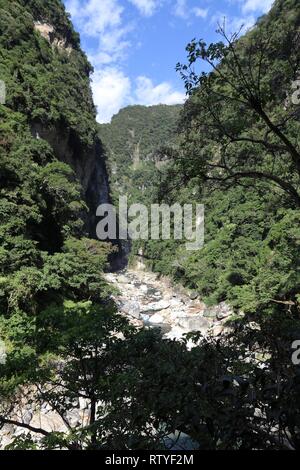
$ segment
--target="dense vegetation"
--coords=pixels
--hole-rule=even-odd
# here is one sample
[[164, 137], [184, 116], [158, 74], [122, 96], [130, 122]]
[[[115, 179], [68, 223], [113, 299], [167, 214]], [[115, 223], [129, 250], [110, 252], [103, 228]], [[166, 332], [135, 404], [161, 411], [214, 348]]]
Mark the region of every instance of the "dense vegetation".
[[158, 150], [174, 139], [180, 112], [182, 106], [178, 105], [172, 106], [158, 105], [149, 107], [141, 106], [130, 106], [121, 110], [118, 114], [114, 116], [109, 124], [103, 124], [99, 126], [99, 135], [105, 146], [107, 154], [113, 198], [117, 202], [119, 194], [126, 194], [131, 202], [138, 202], [150, 200], [151, 196], [147, 193], [152, 190], [159, 175], [159, 167], [166, 157]]
[[[180, 67], [190, 95], [179, 120], [179, 135], [174, 134], [181, 107], [129, 107], [114, 118], [111, 125], [100, 126], [100, 135], [107, 147], [114, 198], [120, 193], [127, 193], [133, 202], [204, 202], [206, 206], [206, 242], [202, 251], [186, 252], [183, 243], [170, 240], [136, 244], [134, 251], [142, 246], [150, 267], [196, 289], [207, 302], [214, 303], [224, 300], [246, 313], [243, 319], [232, 320], [233, 333], [205, 341], [196, 333], [189, 335], [199, 345], [188, 351], [185, 342], [163, 341], [156, 330], [135, 330], [124, 317], [119, 316], [111, 299], [112, 288], [105, 283], [102, 277], [110, 247], [88, 238], [84, 228], [86, 205], [78, 179], [69, 165], [58, 160], [55, 149], [32, 131], [32, 123], [42, 123], [45, 128], [64, 128], [71, 132], [73, 143], [88, 149], [97, 141], [97, 128], [89, 84], [90, 67], [60, 1], [0, 1], [0, 51], [1, 77], [7, 84], [8, 95], [5, 105], [0, 105], [0, 337], [5, 346], [5, 362], [0, 353], [0, 430], [8, 424], [23, 429], [8, 448], [83, 449], [159, 449], [174, 445], [179, 433], [188, 433], [195, 447], [206, 449], [300, 449], [300, 406], [299, 367], [291, 361], [292, 341], [300, 338], [299, 311], [299, 108], [286, 100], [299, 68], [299, 43], [300, 9], [297, 0], [277, 0], [270, 14], [262, 18], [254, 29], [244, 37], [209, 46], [193, 41], [187, 48], [189, 65], [202, 59], [211, 63], [212, 73], [198, 77], [185, 66]], [[24, 419], [24, 404], [54, 410], [65, 425], [65, 432], [55, 432]], [[73, 48], [69, 50], [52, 45], [34, 29], [34, 19], [55, 24], [57, 36]], [[88, 401], [88, 419], [81, 422], [72, 420], [72, 411], [80, 399]]]
[[[299, 326], [300, 258], [299, 166], [300, 158], [299, 135], [299, 106], [291, 98], [295, 90], [293, 84], [299, 77], [299, 43], [300, 11], [298, 1], [276, 1], [269, 15], [262, 17], [254, 29], [241, 38], [236, 35], [228, 37], [225, 29], [220, 29], [221, 42], [209, 45], [195, 39], [187, 46], [188, 64], [177, 66], [190, 96], [181, 115], [178, 125], [178, 136], [170, 139], [173, 144], [156, 149], [156, 155], [163, 155], [167, 164], [156, 169], [154, 178], [144, 170], [144, 180], [150, 183], [141, 200], [148, 204], [160, 202], [200, 202], [205, 204], [205, 245], [201, 251], [187, 252], [182, 241], [141, 241], [132, 245], [136, 255], [142, 251], [149, 267], [158, 272], [167, 275], [195, 290], [209, 305], [224, 301], [246, 314], [245, 323], [255, 322], [257, 330], [254, 336], [258, 344], [262, 344], [259, 330], [264, 331], [267, 343], [271, 340], [273, 328], [276, 338], [271, 349], [273, 356], [269, 371], [270, 376], [277, 367], [273, 361], [276, 348], [282, 352], [279, 368], [283, 378], [284, 363], [292, 382], [297, 383], [297, 368], [293, 371], [290, 357], [292, 340], [296, 339]], [[198, 75], [195, 71], [201, 67], [201, 61], [209, 64], [211, 72]], [[296, 409], [300, 408], [298, 391], [294, 397]], [[113, 156], [125, 162], [123, 152]], [[283, 421], [286, 412], [277, 410]], [[128, 187], [135, 186], [132, 176]]]
[[[180, 133], [175, 146], [168, 150], [174, 165], [166, 169], [162, 186], [165, 200], [204, 202], [206, 209], [205, 232], [205, 245], [202, 251], [187, 253], [182, 244], [149, 242], [144, 244], [145, 255], [153, 269], [173, 276], [196, 290], [210, 303], [227, 300], [235, 307], [252, 314], [265, 310], [272, 312], [279, 301], [296, 305], [300, 287], [299, 268], [299, 106], [293, 104], [291, 98], [293, 92], [292, 83], [298, 78], [299, 64], [299, 37], [300, 11], [297, 2], [277, 2], [269, 15], [260, 19], [257, 27], [240, 39], [235, 36], [228, 38], [224, 30], [220, 31], [222, 42], [208, 46], [202, 41], [194, 41], [187, 46], [189, 65], [178, 65], [190, 96], [182, 114], [179, 126]], [[214, 72], [197, 76], [192, 67], [201, 60], [208, 63]]]
[[[46, 141], [37, 137], [33, 131], [33, 124], [37, 123], [49, 129], [62, 126], [71, 133], [75, 145], [87, 148], [92, 146], [97, 139], [94, 107], [89, 82], [90, 65], [79, 47], [79, 39], [67, 17], [60, 1], [0, 1], [0, 57], [1, 79], [6, 83], [7, 95], [5, 104], [0, 106], [0, 214], [0, 336], [6, 350], [6, 364], [1, 366], [0, 388], [4, 407], [6, 397], [15, 392], [17, 385], [31, 382], [46, 365], [43, 360], [51, 350], [45, 345], [37, 346], [38, 330], [47, 318], [47, 312], [58, 311], [66, 309], [70, 317], [81, 302], [96, 303], [104, 311], [115, 308], [107, 304], [108, 294], [101, 274], [107, 262], [109, 246], [87, 239], [83, 221], [87, 208], [78, 179], [69, 165], [58, 160], [53, 147]], [[38, 20], [55, 24], [57, 37], [66, 40], [66, 44], [72, 47], [72, 52], [53, 46], [34, 29], [34, 22]]]

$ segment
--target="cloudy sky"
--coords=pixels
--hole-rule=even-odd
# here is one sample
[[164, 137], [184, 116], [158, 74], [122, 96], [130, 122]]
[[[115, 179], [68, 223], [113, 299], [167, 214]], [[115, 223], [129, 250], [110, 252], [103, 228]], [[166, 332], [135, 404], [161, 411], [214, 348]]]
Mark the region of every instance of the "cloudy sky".
[[122, 107], [132, 104], [152, 105], [161, 103], [168, 104], [182, 103], [185, 99], [184, 86], [175, 71], [176, 63], [186, 61], [185, 45], [194, 37], [205, 39], [207, 42], [215, 40], [218, 21], [226, 17], [227, 31], [236, 32], [243, 24], [245, 29], [251, 27], [257, 18], [269, 10], [274, 0], [64, 0], [67, 9], [70, 13], [76, 29], [80, 32], [82, 45], [94, 67], [93, 86], [94, 99], [97, 106], [99, 122], [109, 122], [113, 114], [117, 113]]

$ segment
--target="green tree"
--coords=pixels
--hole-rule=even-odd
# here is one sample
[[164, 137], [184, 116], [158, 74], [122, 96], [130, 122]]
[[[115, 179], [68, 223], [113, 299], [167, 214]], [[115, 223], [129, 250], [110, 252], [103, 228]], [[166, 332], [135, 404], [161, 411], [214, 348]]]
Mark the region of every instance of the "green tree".
[[[280, 187], [289, 196], [292, 205], [299, 205], [299, 194], [300, 154], [298, 138], [299, 130], [299, 109], [287, 97], [292, 95], [292, 82], [296, 80], [300, 58], [297, 44], [300, 24], [299, 9], [296, 1], [277, 0], [269, 15], [261, 18], [255, 28], [240, 39], [237, 34], [228, 37], [225, 25], [218, 27], [223, 41], [208, 45], [202, 40], [198, 41], [194, 40], [187, 46], [188, 64], [176, 66], [184, 80], [191, 97], [186, 107], [182, 122], [183, 130], [182, 156], [177, 158], [184, 175], [199, 176], [205, 181], [220, 182], [226, 187], [250, 178], [256, 181], [263, 180]], [[196, 74], [194, 67], [201, 61], [208, 63], [211, 71], [207, 73]]]

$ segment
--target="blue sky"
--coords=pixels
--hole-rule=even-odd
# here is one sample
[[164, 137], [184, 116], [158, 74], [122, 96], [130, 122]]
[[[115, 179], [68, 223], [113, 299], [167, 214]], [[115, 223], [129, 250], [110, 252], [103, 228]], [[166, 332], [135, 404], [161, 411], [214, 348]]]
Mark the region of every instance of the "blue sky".
[[67, 9], [70, 13], [76, 29], [81, 35], [82, 45], [95, 69], [92, 86], [99, 122], [109, 122], [113, 114], [117, 113], [121, 108], [130, 104], [152, 105], [161, 103], [168, 104], [182, 103], [185, 98], [184, 87], [175, 70], [176, 63], [186, 61], [185, 45], [194, 37], [202, 38], [209, 42], [215, 40], [218, 21], [226, 17], [227, 32], [235, 32], [244, 24], [244, 30], [252, 26], [257, 18], [269, 10], [274, 0], [64, 0]]

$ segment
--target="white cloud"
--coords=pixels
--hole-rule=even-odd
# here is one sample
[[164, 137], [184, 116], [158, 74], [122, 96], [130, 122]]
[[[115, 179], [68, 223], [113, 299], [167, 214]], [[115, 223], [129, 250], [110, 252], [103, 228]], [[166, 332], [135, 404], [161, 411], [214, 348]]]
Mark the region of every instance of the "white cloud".
[[260, 14], [264, 14], [268, 13], [274, 2], [274, 0], [227, 0], [227, 3], [233, 3], [237, 4], [240, 8], [241, 12], [241, 16], [229, 16], [226, 14], [219, 12], [212, 16], [211, 23], [214, 24], [220, 23], [223, 24], [225, 17], [226, 30], [229, 34], [231, 33], [235, 33], [241, 30], [241, 33], [245, 33], [249, 29], [255, 25], [257, 18]]
[[244, 0], [244, 4], [242, 7], [242, 11], [245, 13], [254, 12], [258, 12], [267, 13], [270, 9], [272, 5], [274, 2], [274, 0]]
[[172, 86], [169, 82], [163, 82], [157, 85], [154, 85], [151, 79], [147, 77], [143, 76], [139, 76], [136, 81], [136, 88], [134, 94], [135, 98], [138, 103], [146, 106], [160, 104], [167, 104], [169, 105], [183, 103], [186, 97], [184, 93], [174, 90]]
[[193, 14], [198, 17], [205, 18], [206, 18], [208, 13], [208, 9], [198, 8], [200, 7], [196, 7], [192, 9]]
[[[98, 45], [90, 51], [89, 58], [95, 69], [92, 79], [92, 88], [94, 100], [97, 110], [97, 120], [101, 123], [110, 122], [112, 116], [122, 108], [130, 104], [139, 104], [147, 106], [158, 104], [174, 104], [183, 103], [186, 95], [177, 90], [168, 82], [154, 84], [151, 79], [145, 76], [140, 76], [134, 80], [130, 79], [121, 68], [121, 59], [125, 57], [127, 51], [131, 44], [128, 39], [128, 35], [132, 29], [132, 25], [125, 23], [123, 17], [124, 9], [121, 5], [119, 0], [66, 0], [66, 8], [71, 14], [74, 21], [82, 34], [89, 38], [98, 38]], [[164, 0], [128, 0], [137, 7], [143, 16], [152, 16], [158, 6], [162, 4]], [[205, 12], [199, 8], [194, 14], [204, 18]]]
[[250, 15], [246, 17], [235, 17], [229, 18], [226, 22], [226, 29], [229, 34], [232, 34], [240, 32], [243, 34], [247, 32], [248, 30], [254, 26], [256, 22], [256, 18], [252, 15]]
[[186, 0], [176, 0], [176, 3], [174, 9], [174, 15], [184, 19], [188, 17], [188, 13], [187, 4]]
[[125, 52], [131, 44], [127, 37], [132, 28], [128, 25], [123, 25], [123, 16], [124, 8], [120, 5], [119, 0], [66, 0], [66, 9], [72, 14], [72, 19], [80, 29], [81, 34], [90, 37], [98, 39], [98, 46], [97, 51], [89, 54], [90, 59], [95, 67], [105, 64], [110, 64], [125, 56]]
[[82, 33], [90, 37], [94, 36], [95, 37], [107, 30], [107, 28], [111, 28], [121, 25], [122, 19], [123, 7], [119, 4], [118, 0], [88, 0], [84, 1], [74, 0], [66, 0], [66, 8], [71, 14], [73, 19], [80, 27]]
[[141, 14], [145, 16], [152, 16], [155, 12], [160, 2], [157, 0], [129, 0], [133, 5], [137, 7]]
[[118, 112], [122, 108], [131, 104], [139, 104], [147, 106], [161, 104], [165, 104], [170, 105], [183, 103], [186, 97], [185, 94], [175, 90], [169, 82], [163, 82], [155, 86], [151, 79], [145, 76], [141, 76], [136, 79], [134, 83], [120, 70], [115, 67], [106, 67], [104, 70], [95, 72], [93, 76], [92, 86], [94, 101], [97, 107], [97, 122], [104, 123], [110, 122], [112, 116]]
[[194, 15], [194, 16], [202, 18], [206, 18], [208, 13], [208, 9], [204, 9], [199, 7], [194, 7], [190, 9], [188, 5], [187, 0], [176, 0], [175, 6], [173, 11], [174, 15], [180, 18], [188, 20], [189, 19]]
[[126, 52], [131, 44], [129, 40], [127, 40], [127, 35], [132, 29], [130, 25], [125, 26], [117, 29], [108, 30], [102, 33], [100, 37], [99, 48], [98, 52], [91, 56], [91, 60], [96, 67], [104, 64], [116, 62], [125, 57], [126, 57]]
[[108, 67], [100, 71], [96, 71], [93, 77], [92, 87], [95, 105], [97, 106], [98, 113], [97, 118], [98, 122], [102, 123], [109, 122], [114, 113], [115, 114], [130, 101], [131, 83], [129, 78], [121, 71], [114, 67]]
[[230, 35], [236, 33], [240, 32], [243, 34], [252, 27], [253, 27], [257, 19], [252, 15], [248, 15], [244, 17], [233, 16], [233, 17], [227, 15], [221, 12], [217, 12], [216, 14], [212, 16], [211, 20], [211, 24], [215, 26], [225, 26], [226, 33]]

